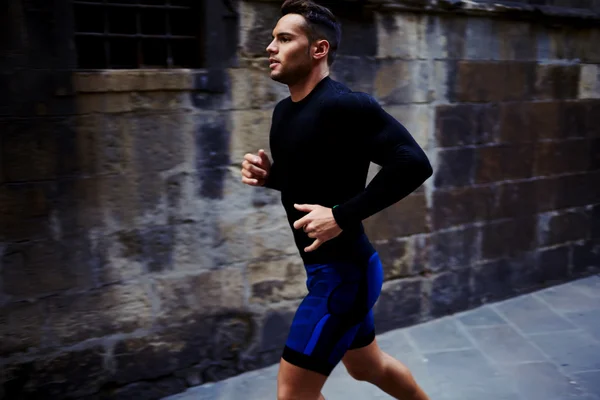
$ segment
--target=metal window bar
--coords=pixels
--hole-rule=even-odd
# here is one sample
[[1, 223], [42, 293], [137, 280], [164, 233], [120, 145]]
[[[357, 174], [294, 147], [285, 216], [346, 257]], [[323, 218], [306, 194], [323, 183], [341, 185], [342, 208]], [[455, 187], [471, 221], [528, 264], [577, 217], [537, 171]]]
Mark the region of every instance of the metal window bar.
[[[174, 13], [194, 12], [194, 6], [174, 5], [168, 0], [161, 4], [118, 3], [113, 3], [106, 0], [73, 0], [74, 7], [83, 7], [89, 12], [97, 7], [97, 14], [102, 13], [102, 32], [95, 31], [91, 25], [86, 27], [83, 22], [75, 32], [76, 39], [80, 39], [77, 44], [85, 43], [76, 50], [89, 56], [91, 60], [85, 60], [84, 54], [80, 58], [80, 67], [87, 68], [137, 68], [154, 67], [162, 68], [185, 67], [198, 67], [194, 61], [186, 61], [187, 55], [197, 52], [197, 36], [189, 33], [195, 33], [191, 19], [187, 21], [191, 24], [182, 32], [180, 28], [177, 35], [172, 33]], [[128, 25], [118, 18], [125, 16], [118, 10], [124, 10], [128, 9], [128, 16], [135, 15], [135, 21], [131, 21], [135, 28], [135, 32], [127, 33], [130, 29], [123, 27]], [[151, 11], [157, 19], [160, 12], [164, 13], [164, 23], [145, 25], [143, 19], [147, 18], [146, 23], [151, 20]], [[102, 63], [97, 60], [92, 61], [97, 55], [99, 51], [105, 55]], [[175, 53], [173, 45], [177, 45], [180, 53]], [[93, 42], [87, 40], [91, 38], [103, 39]], [[103, 48], [94, 48], [101, 43]], [[179, 20], [176, 25], [181, 28]], [[79, 13], [75, 12], [76, 19]], [[82, 20], [86, 20], [82, 14]], [[149, 27], [151, 33], [147, 33]]]

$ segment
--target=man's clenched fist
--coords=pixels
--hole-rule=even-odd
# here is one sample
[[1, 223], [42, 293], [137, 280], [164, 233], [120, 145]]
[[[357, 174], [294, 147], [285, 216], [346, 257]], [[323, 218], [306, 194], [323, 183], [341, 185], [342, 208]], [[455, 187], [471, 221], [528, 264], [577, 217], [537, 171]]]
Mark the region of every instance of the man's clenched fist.
[[242, 173], [242, 182], [252, 186], [263, 186], [265, 183], [271, 168], [271, 163], [264, 150], [258, 150], [258, 155], [251, 154], [249, 153], [245, 155], [242, 164], [241, 175]]

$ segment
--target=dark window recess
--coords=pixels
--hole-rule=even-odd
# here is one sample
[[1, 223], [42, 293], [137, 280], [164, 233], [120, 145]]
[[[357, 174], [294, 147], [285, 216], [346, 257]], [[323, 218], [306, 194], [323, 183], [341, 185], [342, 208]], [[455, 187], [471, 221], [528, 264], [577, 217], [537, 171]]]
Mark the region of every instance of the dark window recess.
[[199, 1], [179, 0], [73, 0], [75, 24], [75, 40], [79, 69], [127, 69], [150, 68], [202, 68], [202, 51], [200, 34], [203, 20], [198, 5]]

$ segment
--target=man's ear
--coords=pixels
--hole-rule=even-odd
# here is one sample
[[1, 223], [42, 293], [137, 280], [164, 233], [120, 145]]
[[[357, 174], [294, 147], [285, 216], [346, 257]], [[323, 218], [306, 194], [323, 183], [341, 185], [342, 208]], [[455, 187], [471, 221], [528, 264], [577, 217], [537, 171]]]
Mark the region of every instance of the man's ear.
[[325, 40], [318, 40], [314, 42], [313, 47], [313, 57], [318, 60], [323, 59], [321, 58], [327, 57], [330, 47], [329, 41]]

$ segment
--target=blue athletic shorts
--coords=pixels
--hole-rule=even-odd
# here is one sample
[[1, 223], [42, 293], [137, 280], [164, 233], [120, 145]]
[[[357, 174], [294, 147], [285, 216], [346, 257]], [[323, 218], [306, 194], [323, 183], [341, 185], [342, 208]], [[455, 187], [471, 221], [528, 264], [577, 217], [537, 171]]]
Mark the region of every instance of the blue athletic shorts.
[[324, 264], [306, 264], [308, 295], [304, 298], [295, 314], [281, 358], [299, 367], [317, 372], [327, 376], [341, 360], [347, 350], [367, 346], [375, 339], [375, 329], [372, 309], [381, 292], [383, 277], [382, 265], [378, 254], [364, 236], [359, 242], [360, 249], [348, 249], [358, 256], [352, 261], [343, 261]]

